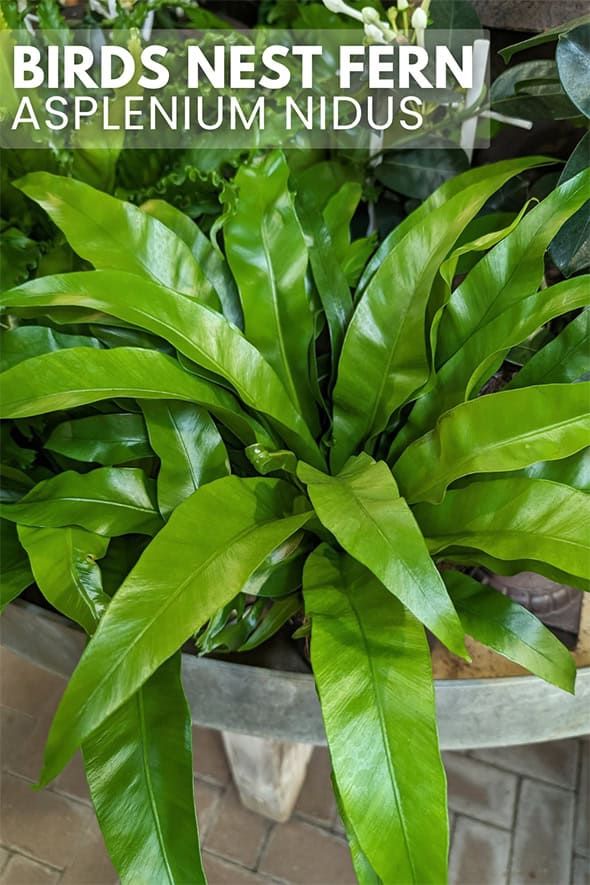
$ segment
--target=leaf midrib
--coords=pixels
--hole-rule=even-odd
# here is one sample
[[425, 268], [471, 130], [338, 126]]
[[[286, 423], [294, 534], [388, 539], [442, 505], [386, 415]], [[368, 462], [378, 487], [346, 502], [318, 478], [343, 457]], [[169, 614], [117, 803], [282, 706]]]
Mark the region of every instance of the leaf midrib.
[[[555, 660], [546, 653], [540, 650], [529, 642], [520, 634], [506, 626], [505, 623], [499, 616], [486, 614], [486, 622], [495, 624], [500, 628], [502, 632], [515, 639], [521, 644], [525, 646], [533, 655], [541, 657], [553, 666], [559, 666], [560, 671], [562, 668], [560, 662]], [[478, 609], [459, 601], [456, 603], [459, 614], [463, 608], [468, 614], [478, 615]], [[538, 623], [542, 626], [542, 621]]]
[[[73, 213], [80, 216], [87, 224], [90, 216], [92, 224], [96, 225], [111, 244], [119, 251], [121, 250], [121, 245], [119, 241], [112, 236], [112, 230], [93, 217], [85, 214], [78, 209], [77, 206], [63, 196], [57, 196], [58, 201], [65, 203]], [[156, 281], [167, 288], [170, 288], [167, 283], [152, 271], [146, 262], [142, 260], [141, 256], [133, 251], [132, 255], [136, 262], [143, 270], [147, 278]], [[154, 218], [166, 231], [175, 236], [178, 241], [182, 242], [169, 228], [157, 219]], [[193, 289], [193, 296], [198, 298], [199, 294], [198, 289]], [[195, 266], [196, 262], [189, 249], [186, 247]], [[129, 221], [129, 216], [127, 212], [124, 212], [126, 221]], [[147, 228], [149, 222], [143, 226]], [[144, 214], [146, 218], [154, 216], [148, 216]], [[93, 266], [97, 266], [92, 260]]]
[[114, 501], [109, 499], [105, 499], [89, 497], [79, 497], [73, 496], [53, 496], [49, 498], [39, 499], [26, 501], [22, 501], [14, 505], [16, 507], [27, 507], [31, 505], [57, 504], [64, 503], [80, 503], [95, 504], [124, 509], [158, 516], [159, 514], [155, 508], [141, 506], [128, 503]]
[[[87, 695], [85, 699], [79, 707], [77, 716], [78, 722], [93, 698], [103, 685], [121, 665], [122, 661], [126, 660], [130, 653], [166, 610], [174, 603], [184, 590], [187, 584], [194, 580], [195, 576], [209, 567], [214, 560], [229, 549], [227, 544], [222, 548], [216, 548], [214, 552], [182, 581], [174, 592], [166, 598], [163, 605], [159, 607], [157, 611], [146, 623], [140, 632], [135, 637], [133, 644], [125, 647], [123, 654], [118, 657], [102, 678]], [[233, 536], [231, 546], [235, 545], [250, 533], [277, 520], [268, 520], [263, 522], [250, 526]], [[120, 707], [129, 696], [121, 701]]]
[[281, 360], [287, 375], [289, 392], [293, 402], [300, 409], [300, 404], [289, 360], [287, 355], [278, 303], [276, 280], [268, 242], [267, 219], [267, 212], [265, 208], [263, 214], [261, 221], [261, 240], [268, 269], [267, 277], [270, 283], [271, 295], [271, 302], [275, 325], [277, 332], [281, 356]]
[[[502, 530], [479, 529], [473, 530], [466, 529], [461, 533], [450, 533], [452, 534], [439, 533], [433, 536], [427, 536], [427, 542], [447, 539], [460, 538], [469, 538], [473, 536], [488, 536], [492, 538], [500, 538], [504, 536], [519, 535], [539, 537], [544, 540], [587, 552], [587, 547], [582, 542], [567, 539], [562, 536], [555, 536], [539, 532], [539, 530], [515, 528]], [[441, 552], [451, 545], [445, 543], [444, 547], [437, 548], [437, 552]], [[478, 546], [471, 549], [481, 549]], [[506, 560], [498, 556], [498, 559]]]
[[[428, 597], [428, 589], [423, 586], [422, 579], [418, 577], [410, 567], [395, 549], [391, 540], [381, 527], [371, 512], [366, 507], [362, 500], [356, 496], [351, 486], [347, 484], [344, 486], [348, 491], [353, 501], [368, 518], [391, 551], [392, 555], [401, 566], [408, 576], [411, 582], [415, 584], [419, 589], [422, 600], [428, 609], [433, 612], [437, 619], [447, 620], [445, 613], [440, 612], [433, 608]], [[403, 503], [403, 499], [399, 495], [395, 500]], [[408, 507], [408, 513], [413, 520], [411, 512]], [[391, 590], [387, 587], [388, 591], [398, 598]], [[377, 575], [378, 579], [382, 579]]]
[[168, 406], [167, 411], [171, 421], [173, 428], [174, 435], [177, 437], [179, 448], [184, 454], [186, 462], [192, 482], [193, 488], [196, 492], [199, 486], [199, 482], [191, 456], [182, 431], [177, 422], [176, 416]]
[[[527, 249], [521, 253], [519, 258], [513, 267], [509, 275], [502, 284], [502, 288], [498, 291], [495, 298], [491, 301], [489, 301], [485, 310], [469, 333], [470, 336], [482, 328], [489, 313], [503, 295], [506, 289], [512, 282], [513, 278], [519, 269], [525, 262], [530, 260], [532, 264], [533, 257], [536, 258], [542, 257], [544, 250], [540, 257], [536, 251], [532, 257]], [[535, 241], [540, 231], [544, 229], [546, 223], [543, 219], [536, 227], [533, 234], [529, 237], [529, 244]], [[577, 187], [570, 196], [571, 200], [578, 194], [580, 187]], [[464, 344], [463, 340], [455, 344], [455, 350]], [[468, 304], [469, 298], [464, 298], [462, 293], [461, 297], [464, 304]], [[482, 267], [487, 265], [488, 263], [484, 257]], [[498, 245], [503, 245], [507, 243], [507, 238]], [[469, 294], [469, 286], [466, 286], [467, 297]]]
[[73, 531], [69, 527], [65, 529], [66, 548], [69, 554], [68, 563], [68, 569], [71, 575], [74, 586], [77, 589], [79, 597], [86, 607], [89, 613], [91, 621], [96, 629], [97, 620], [96, 613], [90, 600], [87, 595], [85, 586], [79, 575], [78, 570], [75, 565]]
[[[496, 450], [505, 448], [543, 436], [550, 432], [582, 422], [590, 417], [590, 411], [534, 430], [508, 438], [503, 441], [496, 441], [478, 448], [475, 454], [466, 457], [460, 461], [453, 462], [458, 465], [467, 465], [467, 472], [462, 472], [458, 474], [453, 470], [446, 470], [435, 483], [412, 492], [412, 498], [416, 501], [426, 501], [428, 495], [445, 490], [452, 481], [461, 477], [470, 475], [469, 466], [471, 462]], [[415, 498], [419, 495], [425, 497]], [[538, 463], [536, 459], [533, 463]], [[523, 465], [527, 467], [532, 465]]]
[[390, 781], [392, 785], [397, 811], [397, 815], [401, 825], [406, 855], [411, 870], [413, 883], [418, 883], [413, 855], [410, 846], [410, 842], [402, 803], [395, 775], [395, 768], [389, 746], [381, 695], [377, 688], [379, 684], [370, 649], [360, 616], [353, 599], [353, 594], [349, 592], [348, 597], [351, 608], [357, 622], [363, 643], [370, 672], [372, 692], [377, 710], [382, 743], [385, 749], [385, 754]]
[[137, 699], [143, 774], [148, 795], [150, 809], [152, 816], [162, 857], [170, 885], [174, 885], [175, 881], [166, 848], [154, 791], [151, 776], [148, 754], [148, 739], [145, 718], [145, 710], [143, 694], [143, 687], [140, 687], [136, 694]]
[[[86, 302], [87, 306], [103, 310], [112, 315], [117, 316], [122, 312], [123, 318], [135, 317], [141, 320], [145, 318], [155, 324], [159, 331], [165, 330], [172, 338], [162, 336], [176, 346], [174, 339], [184, 342], [183, 354], [190, 359], [195, 359], [198, 353], [198, 364], [204, 368], [214, 372], [229, 382], [247, 405], [259, 409], [286, 426], [298, 435], [302, 432], [297, 413], [287, 418], [280, 409], [278, 413], [262, 407], [244, 386], [241, 380], [228, 368], [209, 353], [180, 328], [159, 315], [152, 313], [144, 303], [139, 307], [133, 304], [123, 305], [123, 311], [118, 310], [112, 302], [91, 294], [82, 294], [81, 298]], [[272, 390], [277, 382], [284, 391], [284, 386], [281, 380], [257, 349], [238, 331], [234, 331], [228, 321], [206, 305], [189, 299], [183, 293], [173, 290], [163, 282], [157, 281], [161, 287], [189, 300], [191, 304], [211, 315], [211, 322], [226, 323], [228, 335], [234, 333], [234, 338], [239, 340], [239, 348], [248, 347], [250, 358], [255, 352], [266, 375], [264, 381]], [[276, 295], [273, 274], [269, 274], [273, 291], [272, 302], [282, 356], [296, 404], [298, 401], [284, 347], [279, 319], [275, 309]]]

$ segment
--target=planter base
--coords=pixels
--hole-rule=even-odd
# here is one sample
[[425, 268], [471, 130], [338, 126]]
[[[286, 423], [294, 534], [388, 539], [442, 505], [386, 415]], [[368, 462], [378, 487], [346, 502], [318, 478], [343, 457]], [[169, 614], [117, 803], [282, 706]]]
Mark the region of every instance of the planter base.
[[222, 738], [229, 762], [233, 779], [237, 788], [243, 805], [253, 811], [278, 822], [286, 822], [291, 816], [305, 778], [308, 765], [313, 749], [313, 745], [282, 742], [229, 732], [222, 732]]
[[[275, 820], [286, 820], [295, 804], [313, 746], [327, 743], [312, 674], [288, 672], [183, 655], [183, 681], [194, 724], [221, 730], [236, 784], [245, 805]], [[590, 593], [584, 601], [578, 648], [574, 653], [578, 668], [575, 697], [528, 674], [499, 656], [469, 640], [468, 645], [474, 660], [470, 666], [437, 646], [433, 651], [437, 716], [441, 750], [465, 750], [551, 741], [590, 733]], [[73, 672], [85, 644], [84, 636], [62, 618], [20, 600], [6, 608], [0, 626], [0, 643], [39, 666], [66, 678]]]

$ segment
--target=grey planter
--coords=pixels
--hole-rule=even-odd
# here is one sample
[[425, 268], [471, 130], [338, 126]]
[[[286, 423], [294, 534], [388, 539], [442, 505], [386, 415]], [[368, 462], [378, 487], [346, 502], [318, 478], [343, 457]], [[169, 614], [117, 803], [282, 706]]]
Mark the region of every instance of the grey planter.
[[[578, 668], [577, 693], [571, 696], [533, 676], [436, 680], [436, 701], [441, 745], [443, 749], [452, 750], [531, 743], [590, 734], [590, 667]], [[183, 680], [195, 724], [275, 741], [313, 745], [325, 745], [325, 735], [312, 675], [253, 667], [184, 655]], [[1, 619], [0, 640], [3, 645], [41, 667], [65, 677], [73, 671], [85, 644], [83, 635], [62, 618], [32, 605], [19, 601], [9, 606]]]

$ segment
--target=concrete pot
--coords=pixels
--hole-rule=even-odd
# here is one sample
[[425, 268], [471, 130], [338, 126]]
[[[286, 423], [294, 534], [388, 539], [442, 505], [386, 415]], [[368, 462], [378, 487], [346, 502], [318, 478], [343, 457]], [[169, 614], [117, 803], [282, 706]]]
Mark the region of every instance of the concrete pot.
[[[243, 805], [275, 821], [288, 821], [297, 801], [314, 745], [324, 745], [326, 740], [312, 675], [183, 655], [183, 681], [194, 724], [220, 730], [236, 786]], [[590, 606], [587, 603], [581, 633], [587, 651], [579, 650], [577, 692], [575, 698], [514, 667], [502, 658], [468, 640], [474, 663], [470, 667], [435, 644], [432, 654], [441, 749], [454, 750], [529, 743], [582, 735], [590, 732]], [[37, 665], [66, 678], [72, 673], [85, 646], [84, 634], [64, 618], [18, 599], [5, 610], [0, 626], [0, 644]]]
[[[437, 645], [433, 651], [437, 712], [442, 749], [453, 750], [532, 743], [581, 735], [590, 733], [590, 645], [576, 652], [578, 665], [577, 692], [575, 698], [521, 670], [488, 650], [469, 641], [474, 663], [469, 665], [450, 655]], [[195, 724], [267, 739], [314, 745], [325, 745], [325, 735], [312, 675], [242, 665], [184, 654], [183, 659], [183, 681]], [[2, 618], [0, 640], [3, 645], [37, 665], [65, 677], [71, 674], [86, 644], [83, 634], [60, 616], [19, 600], [9, 606]], [[590, 607], [587, 597], [580, 638], [590, 639]]]

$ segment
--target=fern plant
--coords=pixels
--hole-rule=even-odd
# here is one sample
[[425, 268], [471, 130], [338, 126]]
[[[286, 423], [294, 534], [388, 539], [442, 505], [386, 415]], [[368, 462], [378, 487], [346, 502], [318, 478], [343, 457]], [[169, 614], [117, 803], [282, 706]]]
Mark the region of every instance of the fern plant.
[[[155, 199], [140, 209], [70, 179], [38, 171], [16, 182], [21, 192], [41, 206], [92, 270], [41, 277], [6, 291], [2, 415], [9, 423], [2, 530], [7, 559], [1, 600], [6, 604], [34, 579], [50, 605], [84, 627], [90, 639], [51, 725], [40, 784], [48, 784], [81, 746], [91, 793], [109, 852], [123, 882], [203, 882], [193, 795], [189, 714], [180, 679], [180, 648], [193, 636], [201, 650], [250, 648], [302, 613], [311, 636], [311, 657], [333, 766], [335, 787], [359, 882], [440, 884], [446, 877], [448, 834], [444, 772], [438, 746], [428, 629], [455, 654], [466, 658], [465, 632], [569, 692], [576, 674], [571, 655], [530, 613], [468, 575], [462, 566], [481, 564], [509, 574], [528, 568], [585, 589], [590, 578], [586, 527], [590, 508], [584, 476], [590, 442], [588, 381], [588, 276], [542, 288], [545, 252], [558, 230], [586, 201], [590, 172], [581, 172], [499, 230], [476, 236], [473, 222], [494, 193], [523, 171], [549, 162], [544, 157], [508, 161], [469, 171], [447, 182], [396, 228], [373, 255], [371, 241], [350, 241], [349, 224], [361, 194], [319, 166], [294, 193], [285, 156], [278, 152], [255, 158], [238, 170], [220, 252], [180, 210]], [[557, 316], [568, 320], [561, 332], [518, 371], [515, 365], [498, 392], [481, 394], [513, 348]]]

